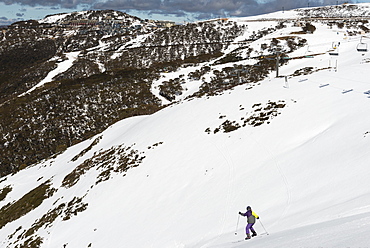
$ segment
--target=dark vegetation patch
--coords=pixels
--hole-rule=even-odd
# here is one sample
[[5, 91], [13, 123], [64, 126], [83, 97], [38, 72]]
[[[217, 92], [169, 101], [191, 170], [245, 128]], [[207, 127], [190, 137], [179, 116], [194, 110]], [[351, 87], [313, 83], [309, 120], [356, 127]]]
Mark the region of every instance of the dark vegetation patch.
[[83, 156], [89, 151], [96, 145], [97, 145], [102, 138], [102, 136], [100, 136], [95, 139], [94, 140], [86, 149], [82, 150], [79, 154], [74, 157], [73, 157], [71, 161], [75, 161], [79, 159], [79, 158]]
[[286, 54], [294, 51], [306, 45], [307, 44], [307, 40], [297, 36], [290, 35], [288, 36], [281, 36], [276, 38], [272, 38], [270, 44], [265, 43], [261, 44], [261, 46], [260, 50], [265, 53], [270, 53], [270, 55], [264, 56], [266, 60], [268, 58], [272, 59], [277, 56], [276, 55], [277, 47], [279, 47], [280, 57], [283, 63], [284, 63], [284, 61], [283, 57], [284, 57], [288, 56]]
[[183, 90], [184, 90], [181, 85], [181, 84], [185, 82], [185, 79], [183, 78], [174, 78], [176, 79], [171, 79], [168, 81], [163, 82], [160, 86], [159, 85], [160, 90], [159, 94], [168, 100], [171, 101], [175, 100], [177, 95], [178, 96], [181, 95]]
[[230, 53], [228, 54], [227, 54], [215, 62], [214, 65], [223, 64], [234, 62], [238, 62], [246, 59], [242, 57], [237, 53]]
[[63, 221], [69, 220], [70, 219], [74, 216], [77, 216], [77, 214], [86, 210], [88, 205], [88, 203], [86, 203], [82, 202], [83, 197], [74, 197], [65, 207], [65, 209], [63, 215]]
[[316, 29], [316, 27], [310, 23], [308, 21], [305, 25], [305, 26], [302, 27], [302, 30], [306, 33], [310, 33], [310, 34], [314, 33], [314, 32]]
[[309, 74], [313, 73], [314, 69], [313, 67], [304, 67], [306, 68], [302, 68], [295, 71], [292, 76], [308, 75]]
[[44, 227], [44, 229], [51, 227], [52, 224], [58, 216], [62, 215], [65, 205], [64, 203], [58, 206], [58, 207], [48, 211], [48, 212], [39, 219], [35, 221], [32, 225], [28, 230], [24, 230], [18, 237], [17, 240], [25, 240], [23, 239], [31, 240], [36, 238], [37, 241], [37, 236], [33, 235], [41, 228]]
[[8, 239], [12, 239], [15, 235], [16, 233], [22, 229], [22, 226], [19, 226], [12, 234], [8, 235]]
[[[228, 133], [236, 130], [242, 127], [250, 126], [257, 127], [263, 124], [269, 124], [271, 120], [281, 113], [280, 110], [286, 106], [285, 101], [281, 100], [277, 102], [268, 101], [264, 106], [260, 103], [253, 105], [251, 113], [247, 114], [247, 116], [241, 118], [241, 122], [233, 120], [233, 121], [229, 120], [225, 120], [222, 124], [214, 129], [208, 128], [204, 131], [209, 134], [215, 134], [219, 132]], [[221, 115], [218, 119], [222, 119], [226, 118], [226, 115]], [[241, 106], [240, 111], [245, 110]]]
[[0, 201], [4, 200], [6, 198], [7, 194], [11, 192], [12, 191], [12, 187], [9, 185], [7, 186], [4, 187], [4, 188], [0, 190]]
[[45, 182], [34, 189], [15, 202], [9, 203], [4, 206], [0, 209], [0, 229], [8, 223], [18, 219], [39, 206], [46, 199], [52, 196], [57, 189], [50, 188], [50, 182]]
[[43, 89], [38, 90], [38, 94], [34, 94], [19, 98], [15, 98], [11, 101], [0, 106], [0, 128], [2, 132], [0, 136], [0, 176], [19, 170], [21, 165], [30, 165], [55, 154], [63, 151], [68, 147], [93, 136], [119, 120], [133, 116], [151, 114], [162, 108], [160, 101], [150, 91], [150, 82], [157, 76], [150, 70], [140, 70], [133, 69], [117, 71], [111, 74], [101, 74], [75, 80], [64, 80], [49, 84]]
[[280, 112], [279, 108], [280, 109], [284, 108], [286, 106], [285, 101], [281, 100], [277, 102], [273, 102], [269, 101], [263, 108], [262, 104], [256, 104], [252, 107], [253, 109], [251, 113], [243, 122], [243, 126], [249, 125], [255, 127], [259, 126], [265, 123], [268, 124], [271, 122], [269, 121], [281, 113]]
[[158, 146], [163, 144], [163, 142], [158, 142], [154, 144], [153, 145], [148, 147], [148, 149], [154, 149], [155, 147], [159, 147]]
[[287, 47], [291, 50], [285, 51], [288, 52], [293, 52], [293, 51], [306, 45], [307, 44], [307, 40], [299, 37], [289, 36], [285, 37], [280, 37], [281, 40], [285, 40]]
[[172, 27], [168, 29], [161, 30], [148, 37], [145, 42], [145, 44], [149, 44], [153, 46], [169, 46], [167, 45], [175, 46], [179, 45], [180, 46], [190, 45], [189, 50], [194, 49], [191, 45], [198, 46], [215, 44], [220, 45], [222, 43], [227, 43], [232, 41], [245, 30], [246, 26], [244, 25], [239, 25], [235, 22], [229, 21], [231, 22], [207, 22], [189, 23], [185, 25], [177, 25]]
[[62, 183], [63, 187], [69, 188], [75, 185], [79, 180], [81, 176], [91, 169], [94, 168], [100, 172], [97, 178], [96, 184], [105, 181], [109, 179], [112, 173], [122, 173], [126, 172], [129, 168], [136, 167], [141, 163], [145, 156], [141, 156], [137, 150], [132, 149], [132, 147], [125, 147], [124, 145], [120, 145], [98, 153], [92, 157], [86, 160], [75, 168], [72, 172], [65, 177]]
[[203, 76], [207, 73], [211, 71], [211, 67], [209, 66], [204, 66], [202, 67], [198, 70], [191, 72], [188, 74], [188, 79], [191, 80], [195, 81], [197, 80], [201, 80]]
[[[74, 197], [71, 201], [67, 203], [63, 203], [59, 205], [55, 208], [50, 210], [39, 219], [36, 220], [28, 230], [24, 230], [17, 238], [17, 241], [26, 240], [23, 244], [18, 245], [15, 247], [39, 247], [42, 243], [42, 239], [39, 238], [35, 233], [42, 228], [44, 229], [51, 228], [56, 219], [59, 217], [64, 221], [70, 220], [73, 216], [77, 216], [77, 214], [86, 210], [88, 205], [87, 203], [82, 202], [83, 197]], [[20, 226], [10, 238], [17, 232], [22, 229]]]
[[[235, 65], [232, 67], [224, 67], [221, 72], [217, 70], [213, 71], [214, 76], [208, 81], [204, 81], [197, 92], [187, 98], [218, 95], [223, 93], [224, 91], [232, 89], [238, 85], [247, 84], [252, 84], [257, 82], [261, 80], [268, 75], [270, 66], [268, 66], [269, 62], [268, 60], [260, 60], [260, 64], [256, 65]], [[205, 71], [199, 73], [205, 73]]]
[[8, 70], [0, 71], [0, 104], [10, 100], [25, 92], [46, 77], [49, 71], [55, 69], [56, 66], [55, 61], [43, 61], [38, 63], [30, 64], [29, 67], [23, 68], [22, 67], [18, 68], [17, 66], [13, 67], [12, 70]]
[[320, 71], [330, 69], [334, 67], [327, 67], [314, 69], [313, 67], [304, 67], [306, 68], [302, 68], [297, 70], [291, 75], [289, 76], [296, 76], [307, 75]]
[[[221, 125], [213, 130], [214, 135], [215, 134], [219, 132], [228, 133], [236, 130], [240, 128], [241, 126], [235, 121], [225, 120]], [[209, 135], [211, 132], [211, 131], [208, 127], [206, 130], [206, 131]]]
[[11, 47], [7, 50], [2, 51], [0, 54], [0, 71], [14, 70], [14, 68], [21, 69], [26, 68], [32, 66], [36, 63], [45, 61], [53, 57], [56, 53], [56, 46], [54, 41], [49, 39], [44, 39], [46, 40], [34, 41], [27, 44], [26, 42]]
[[41, 247], [41, 245], [43, 240], [44, 239], [38, 236], [34, 236], [29, 238], [22, 244], [16, 245], [15, 248], [37, 248]]
[[182, 61], [182, 66], [185, 67], [197, 65], [197, 64], [210, 61], [211, 60], [222, 56], [224, 54], [220, 51], [215, 51], [214, 53], [208, 54], [202, 54], [194, 56], [190, 56], [186, 58]]

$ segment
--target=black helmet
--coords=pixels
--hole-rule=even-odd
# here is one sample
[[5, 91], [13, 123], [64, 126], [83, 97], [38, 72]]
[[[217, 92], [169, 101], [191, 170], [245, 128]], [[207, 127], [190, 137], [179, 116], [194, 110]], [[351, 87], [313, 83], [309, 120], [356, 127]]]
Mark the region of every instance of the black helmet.
[[251, 210], [251, 207], [249, 206], [248, 205], [246, 209], [248, 210]]

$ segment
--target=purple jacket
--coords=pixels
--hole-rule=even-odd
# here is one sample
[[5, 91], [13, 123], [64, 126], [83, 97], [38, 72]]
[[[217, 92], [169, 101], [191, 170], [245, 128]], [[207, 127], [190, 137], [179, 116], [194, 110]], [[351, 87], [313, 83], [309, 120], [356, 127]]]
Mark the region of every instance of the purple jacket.
[[248, 224], [249, 223], [255, 223], [256, 221], [256, 216], [255, 216], [256, 214], [251, 211], [253, 210], [248, 210], [247, 212], [243, 213], [241, 213], [241, 215], [247, 217]]

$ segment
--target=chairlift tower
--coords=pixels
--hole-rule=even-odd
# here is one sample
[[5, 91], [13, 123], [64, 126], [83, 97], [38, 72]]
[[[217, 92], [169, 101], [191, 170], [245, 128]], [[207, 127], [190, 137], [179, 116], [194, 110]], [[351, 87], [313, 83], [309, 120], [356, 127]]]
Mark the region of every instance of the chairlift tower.
[[280, 52], [281, 47], [279, 46], [277, 46], [275, 50], [276, 58], [276, 68], [275, 66], [276, 70], [276, 77], [279, 77], [279, 71], [280, 57], [281, 53]]

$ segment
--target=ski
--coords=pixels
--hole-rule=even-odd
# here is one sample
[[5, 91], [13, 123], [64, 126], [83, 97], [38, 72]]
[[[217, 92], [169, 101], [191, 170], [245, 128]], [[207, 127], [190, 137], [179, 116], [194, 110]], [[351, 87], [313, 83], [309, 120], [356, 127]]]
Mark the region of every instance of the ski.
[[270, 234], [266, 232], [259, 234], [256, 236], [252, 237], [248, 239], [243, 239], [232, 242], [233, 243], [240, 243], [240, 242], [249, 240], [263, 236], [266, 236]]

